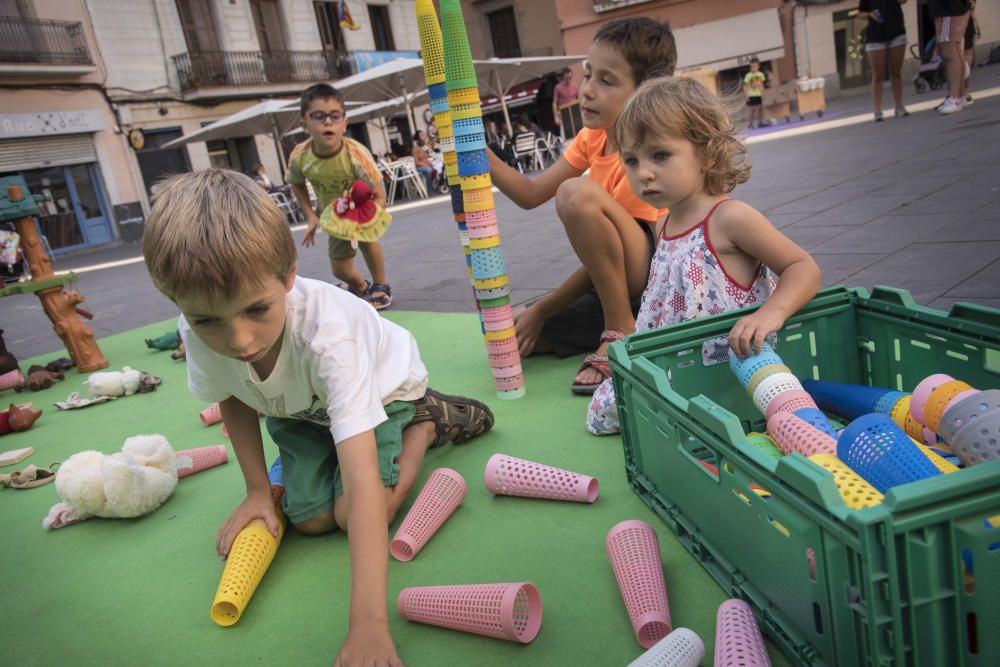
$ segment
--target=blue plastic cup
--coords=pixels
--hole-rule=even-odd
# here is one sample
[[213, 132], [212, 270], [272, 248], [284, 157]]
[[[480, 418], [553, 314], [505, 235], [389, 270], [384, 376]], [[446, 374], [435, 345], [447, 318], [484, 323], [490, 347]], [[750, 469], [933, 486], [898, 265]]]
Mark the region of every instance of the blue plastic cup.
[[823, 410], [848, 419], [854, 419], [875, 412], [876, 403], [886, 394], [894, 390], [886, 388], [818, 380], [805, 380], [802, 387], [812, 396], [818, 407]]
[[868, 414], [855, 419], [842, 431], [837, 444], [837, 456], [880, 492], [885, 493], [892, 487], [943, 474], [889, 416], [881, 414]]
[[816, 408], [811, 408], [805, 407], [794, 411], [793, 414], [814, 427], [835, 439], [838, 437], [836, 431], [823, 412]]
[[785, 363], [782, 360], [773, 350], [769, 344], [765, 342], [762, 347], [761, 353], [742, 359], [736, 356], [737, 355], [730, 350], [730, 367], [732, 371], [740, 381], [745, 388], [755, 372], [761, 368], [768, 365], [776, 364], [781, 365]]

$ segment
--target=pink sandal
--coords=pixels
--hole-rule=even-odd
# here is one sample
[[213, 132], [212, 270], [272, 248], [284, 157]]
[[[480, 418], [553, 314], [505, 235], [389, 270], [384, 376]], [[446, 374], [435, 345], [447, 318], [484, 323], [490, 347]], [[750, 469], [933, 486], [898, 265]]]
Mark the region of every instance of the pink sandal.
[[[586, 356], [577, 373], [586, 369], [591, 368], [599, 372], [602, 376], [601, 380], [592, 384], [582, 384], [574, 382], [571, 386], [571, 391], [578, 395], [592, 395], [605, 380], [611, 377], [612, 373], [607, 354], [602, 354], [593, 353]], [[601, 332], [600, 343], [624, 340], [625, 334], [619, 331], [607, 329]]]

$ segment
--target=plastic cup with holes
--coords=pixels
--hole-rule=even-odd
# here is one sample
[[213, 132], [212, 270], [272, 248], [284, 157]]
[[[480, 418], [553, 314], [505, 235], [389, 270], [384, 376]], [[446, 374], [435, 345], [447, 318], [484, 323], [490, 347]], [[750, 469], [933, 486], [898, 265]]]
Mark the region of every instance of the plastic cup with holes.
[[924, 422], [927, 427], [936, 433], [943, 414], [952, 400], [960, 396], [966, 397], [978, 391], [963, 381], [956, 380], [944, 383], [933, 390], [924, 406]]
[[19, 369], [14, 369], [6, 373], [0, 375], [0, 391], [15, 388], [21, 385], [24, 381], [24, 377]]
[[657, 643], [633, 662], [629, 663], [629, 667], [697, 667], [703, 658], [705, 651], [703, 642], [697, 634], [686, 628], [677, 628]]
[[747, 393], [752, 397], [760, 383], [768, 377], [777, 373], [792, 373], [790, 368], [782, 364], [769, 364], [760, 368], [754, 372], [746, 386]]
[[995, 409], [1000, 409], [1000, 389], [990, 389], [973, 394], [959, 400], [960, 394], [951, 402], [943, 415], [938, 427], [938, 432], [945, 442], [951, 443], [958, 431], [971, 421], [988, 412]]
[[950, 445], [955, 455], [960, 459], [964, 466], [969, 467], [1000, 458], [1000, 409], [994, 408], [967, 422], [955, 435]]
[[797, 410], [804, 408], [817, 408], [817, 405], [808, 392], [801, 388], [783, 392], [774, 397], [768, 404], [764, 414], [765, 418], [769, 419], [775, 414], [782, 412], [786, 412], [793, 413]]
[[744, 387], [747, 387], [754, 373], [765, 366], [772, 365], [784, 365], [781, 357], [775, 353], [769, 343], [765, 342], [763, 345], [760, 353], [741, 359], [735, 353], [730, 350], [729, 356], [731, 369]]
[[787, 455], [798, 452], [807, 457], [822, 453], [836, 454], [837, 440], [825, 432], [820, 430], [791, 413], [785, 412], [780, 412], [771, 416], [768, 420], [768, 433], [774, 440], [779, 448]]
[[872, 412], [886, 414], [890, 414], [895, 405], [904, 397], [909, 396], [908, 392], [904, 392], [892, 390], [885, 393], [875, 402]]
[[467, 486], [463, 477], [455, 471], [447, 468], [438, 468], [432, 472], [390, 543], [390, 551], [396, 559], [405, 562], [413, 559], [465, 498]]
[[932, 392], [940, 386], [955, 379], [951, 376], [946, 374], [934, 374], [925, 378], [915, 387], [911, 397], [910, 412], [919, 423], [926, 426], [924, 414], [924, 408]]
[[842, 461], [832, 454], [817, 454], [809, 457], [809, 459], [832, 474], [838, 491], [849, 509], [856, 510], [877, 505], [883, 502], [884, 496]]
[[598, 479], [574, 472], [498, 453], [493, 455], [487, 463], [484, 473], [484, 482], [487, 490], [494, 494], [586, 503], [592, 503], [598, 498], [599, 488]]
[[211, 609], [211, 618], [220, 626], [231, 626], [238, 621], [272, 561], [282, 540], [286, 525], [286, 519], [283, 513], [278, 512], [279, 526], [277, 537], [272, 536], [263, 520], [254, 518], [236, 537], [231, 548]]
[[761, 413], [765, 413], [770, 402], [775, 398], [786, 391], [799, 390], [804, 389], [796, 376], [790, 373], [776, 373], [767, 377], [757, 385], [752, 397], [754, 403]]
[[853, 419], [874, 412], [876, 404], [881, 397], [893, 390], [886, 388], [810, 379], [803, 382], [803, 388], [812, 396], [818, 407], [825, 411], [847, 419]]
[[942, 457], [929, 446], [918, 443], [915, 440], [914, 442], [920, 450], [932, 463], [936, 467], [944, 474], [956, 472], [960, 469], [958, 466]]
[[404, 618], [410, 621], [522, 643], [529, 643], [536, 637], [541, 625], [543, 608], [540, 593], [532, 583], [516, 583], [479, 584], [448, 586], [435, 586], [403, 588], [397, 599], [397, 612]]
[[794, 411], [793, 414], [821, 431], [828, 434], [833, 438], [837, 437], [836, 431], [824, 413], [817, 408], [801, 408]]
[[209, 427], [222, 421], [221, 409], [219, 403], [213, 403], [213, 404], [199, 413], [199, 417], [204, 426]]
[[634, 633], [640, 645], [648, 649], [670, 633], [672, 629], [669, 605], [656, 533], [647, 523], [637, 520], [626, 520], [615, 525], [606, 536], [606, 547], [619, 587], [624, 602], [632, 623]]
[[752, 432], [747, 434], [746, 439], [753, 447], [770, 457], [776, 459], [780, 459], [784, 455], [778, 447], [773, 439], [769, 435], [761, 433]]
[[188, 476], [228, 462], [228, 454], [225, 445], [216, 445], [175, 452], [178, 479]]
[[721, 604], [717, 612], [714, 667], [770, 667], [771, 663], [764, 641], [751, 608], [744, 600], [730, 599]]
[[922, 453], [916, 443], [885, 414], [869, 414], [855, 419], [842, 432], [838, 440], [836, 455], [882, 494], [896, 486], [940, 475], [941, 471]]

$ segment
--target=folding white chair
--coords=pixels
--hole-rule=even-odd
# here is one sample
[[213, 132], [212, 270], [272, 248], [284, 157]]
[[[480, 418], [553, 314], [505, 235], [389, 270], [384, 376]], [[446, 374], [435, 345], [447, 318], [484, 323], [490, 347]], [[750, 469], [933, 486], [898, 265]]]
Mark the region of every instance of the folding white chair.
[[389, 180], [389, 190], [387, 194], [387, 205], [393, 205], [401, 184], [406, 195], [426, 198], [428, 195], [423, 178], [416, 169], [415, 163], [412, 157], [405, 157], [389, 163], [380, 160], [380, 165]]
[[529, 169], [539, 169], [543, 168], [543, 162], [536, 145], [536, 139], [533, 133], [528, 132], [516, 135], [514, 138], [512, 149], [519, 171], [524, 172], [523, 163], [529, 163]]
[[305, 223], [305, 217], [297, 201], [293, 198], [288, 197], [284, 192], [279, 191], [269, 192], [270, 198], [277, 204], [279, 209], [285, 216], [289, 224], [300, 224]]

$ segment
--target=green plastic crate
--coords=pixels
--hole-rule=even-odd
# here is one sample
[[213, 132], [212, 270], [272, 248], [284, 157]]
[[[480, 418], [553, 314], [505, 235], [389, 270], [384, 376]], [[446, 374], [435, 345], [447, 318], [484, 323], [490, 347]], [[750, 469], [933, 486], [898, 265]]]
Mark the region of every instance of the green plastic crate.
[[[735, 312], [634, 335], [609, 347], [621, 423], [627, 475], [634, 490], [676, 533], [684, 545], [730, 595], [752, 603], [761, 626], [795, 662], [805, 665], [995, 667], [1000, 664], [1000, 460], [889, 490], [882, 505], [853, 512], [844, 506], [831, 475], [797, 453], [774, 460], [747, 443], [744, 433], [765, 428], [764, 420], [726, 363], [706, 366], [702, 356], [702, 342], [725, 334], [745, 312]], [[864, 289], [839, 287], [823, 290], [779, 331], [778, 354], [799, 377], [910, 389], [931, 372], [946, 372], [981, 389], [1000, 387], [1000, 311], [968, 304], [956, 304], [949, 314], [916, 305], [906, 291], [876, 286], [870, 296]], [[717, 466], [718, 476], [698, 463], [699, 459]], [[770, 497], [753, 492], [751, 483], [770, 492]]]

